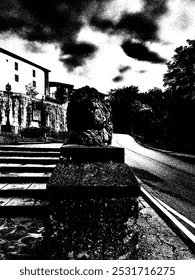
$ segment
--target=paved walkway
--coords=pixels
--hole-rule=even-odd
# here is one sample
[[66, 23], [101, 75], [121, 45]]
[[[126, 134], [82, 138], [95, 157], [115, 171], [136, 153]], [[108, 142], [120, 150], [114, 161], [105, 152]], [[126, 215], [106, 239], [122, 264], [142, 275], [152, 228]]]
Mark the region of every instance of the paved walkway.
[[141, 196], [139, 199], [139, 210], [140, 208], [139, 215], [138, 223], [139, 229], [139, 242], [138, 259], [141, 260], [195, 260], [195, 256], [183, 242], [167, 225], [159, 216]]

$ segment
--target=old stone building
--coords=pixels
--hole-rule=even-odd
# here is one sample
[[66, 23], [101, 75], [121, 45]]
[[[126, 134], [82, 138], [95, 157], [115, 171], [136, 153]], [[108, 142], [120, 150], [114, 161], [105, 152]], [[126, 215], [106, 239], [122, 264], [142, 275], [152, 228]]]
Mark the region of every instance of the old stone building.
[[[6, 131], [6, 126], [10, 124], [12, 133], [18, 133], [22, 129], [26, 127], [36, 127], [45, 126], [50, 127], [58, 131], [60, 130], [65, 131], [67, 130], [66, 121], [66, 113], [68, 96], [63, 103], [62, 100], [56, 100], [55, 95], [55, 86], [56, 90], [60, 87], [64, 89], [64, 93], [69, 95], [73, 89], [73, 85], [58, 83], [49, 83], [49, 70], [39, 65], [25, 59], [15, 54], [1, 48], [0, 49], [0, 124], [0, 132]], [[49, 92], [51, 87], [51, 93]]]

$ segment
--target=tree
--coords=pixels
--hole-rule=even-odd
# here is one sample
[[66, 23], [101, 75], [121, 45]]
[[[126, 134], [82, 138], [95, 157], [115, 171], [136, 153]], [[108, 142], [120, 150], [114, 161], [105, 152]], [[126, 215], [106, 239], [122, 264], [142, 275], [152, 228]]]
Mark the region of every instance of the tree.
[[169, 92], [179, 97], [180, 98], [187, 98], [189, 99], [194, 98], [195, 94], [195, 78], [194, 80], [195, 74], [195, 40], [187, 40], [188, 45], [186, 46], [181, 46], [175, 49], [175, 55], [173, 56], [173, 60], [167, 63], [168, 70], [166, 74], [164, 76], [164, 85]]
[[58, 103], [61, 104], [65, 103], [68, 99], [68, 93], [67, 93], [65, 88], [61, 87], [57, 87], [56, 91], [55, 92], [55, 97]]
[[112, 109], [113, 121], [114, 132], [123, 133], [131, 133], [132, 127], [134, 126], [136, 113], [139, 107], [135, 102], [138, 98], [139, 94], [139, 90], [138, 87], [134, 86], [130, 86], [112, 90], [109, 93], [109, 97]]
[[175, 54], [172, 61], [168, 62], [168, 70], [164, 77], [164, 84], [169, 97], [168, 96], [167, 108], [166, 108], [168, 116], [167, 120], [168, 128], [169, 140], [176, 143], [185, 144], [194, 144], [194, 140], [193, 125], [195, 117], [195, 112], [194, 108], [195, 104], [195, 60], [195, 40], [187, 40], [188, 45], [179, 47], [175, 50]]
[[166, 93], [161, 89], [156, 87], [154, 88], [149, 90], [143, 94], [143, 102], [147, 104], [147, 105], [151, 107], [155, 114], [157, 118], [161, 118], [162, 117], [164, 113], [164, 109], [166, 104]]
[[30, 83], [25, 86], [26, 92], [26, 94], [32, 98], [33, 97], [35, 97], [38, 93], [37, 89], [36, 91], [36, 86], [33, 86], [32, 83]]

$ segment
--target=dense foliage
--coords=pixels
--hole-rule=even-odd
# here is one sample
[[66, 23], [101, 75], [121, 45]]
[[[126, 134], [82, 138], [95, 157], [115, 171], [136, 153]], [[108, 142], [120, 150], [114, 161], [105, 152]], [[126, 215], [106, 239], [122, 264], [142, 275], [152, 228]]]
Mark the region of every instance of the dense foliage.
[[68, 101], [68, 94], [64, 88], [60, 87], [58, 87], [55, 93], [55, 98], [58, 104], [62, 104]]
[[186, 46], [181, 46], [177, 48], [176, 49], [172, 61], [168, 62], [167, 65], [168, 69], [166, 74], [164, 76], [164, 85], [166, 88], [170, 93], [170, 94], [175, 95], [180, 98], [185, 98], [190, 99], [194, 97], [195, 97], [195, 85], [194, 81], [195, 73], [195, 40], [187, 40], [188, 45]]
[[140, 135], [146, 139], [150, 140], [156, 137], [158, 133], [158, 129], [157, 124], [159, 123], [158, 116], [160, 109], [156, 109], [156, 106], [155, 106], [162, 97], [161, 90], [157, 89], [152, 90], [147, 93], [140, 93], [138, 87], [132, 86], [119, 89], [111, 90], [109, 98], [111, 103], [112, 108], [113, 120], [114, 132], [119, 133], [127, 133], [133, 135]]
[[165, 85], [168, 98], [167, 99], [167, 115], [168, 123], [167, 121], [168, 134], [171, 141], [184, 144], [189, 144], [194, 145], [195, 141], [194, 131], [193, 125], [195, 118], [195, 85], [194, 81], [195, 73], [195, 40], [187, 40], [188, 46], [182, 46], [176, 49], [172, 60], [167, 64], [168, 68], [167, 72], [164, 76], [164, 85]]
[[137, 102], [139, 91], [138, 87], [132, 86], [128, 87], [127, 87], [111, 90], [109, 94], [109, 98], [112, 108], [113, 122], [114, 128], [114, 132], [123, 133], [130, 133], [133, 126], [135, 122], [136, 114], [137, 111], [139, 106], [139, 103]]
[[67, 132], [65, 131], [58, 131], [58, 132], [53, 129], [49, 127], [41, 126], [43, 127], [29, 127], [25, 128], [20, 131], [21, 137], [28, 138], [34, 138], [38, 139], [43, 137], [52, 138], [57, 140], [62, 140], [66, 139], [67, 135]]
[[195, 74], [195, 40], [187, 40], [188, 46], [182, 46], [176, 49], [172, 61], [167, 63], [167, 71], [164, 75], [164, 83], [165, 89], [163, 90], [156, 88], [148, 90], [147, 92], [141, 93], [137, 87], [133, 86], [111, 90], [109, 97], [112, 107], [114, 132], [127, 133], [136, 136], [142, 136], [144, 141], [161, 142], [168, 144], [194, 147], [195, 139], [193, 124], [195, 119], [195, 84], [194, 80]]

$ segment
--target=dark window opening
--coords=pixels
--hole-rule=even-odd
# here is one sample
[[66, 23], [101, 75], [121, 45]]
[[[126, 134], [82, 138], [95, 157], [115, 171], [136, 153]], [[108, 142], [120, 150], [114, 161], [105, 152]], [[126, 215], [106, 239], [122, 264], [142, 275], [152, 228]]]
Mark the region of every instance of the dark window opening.
[[18, 70], [18, 64], [19, 63], [15, 62], [15, 70]]
[[36, 77], [36, 72], [37, 71], [33, 70], [33, 77]]
[[15, 75], [15, 81], [18, 82], [19, 82], [19, 75]]
[[33, 81], [33, 87], [36, 87], [36, 81]]

